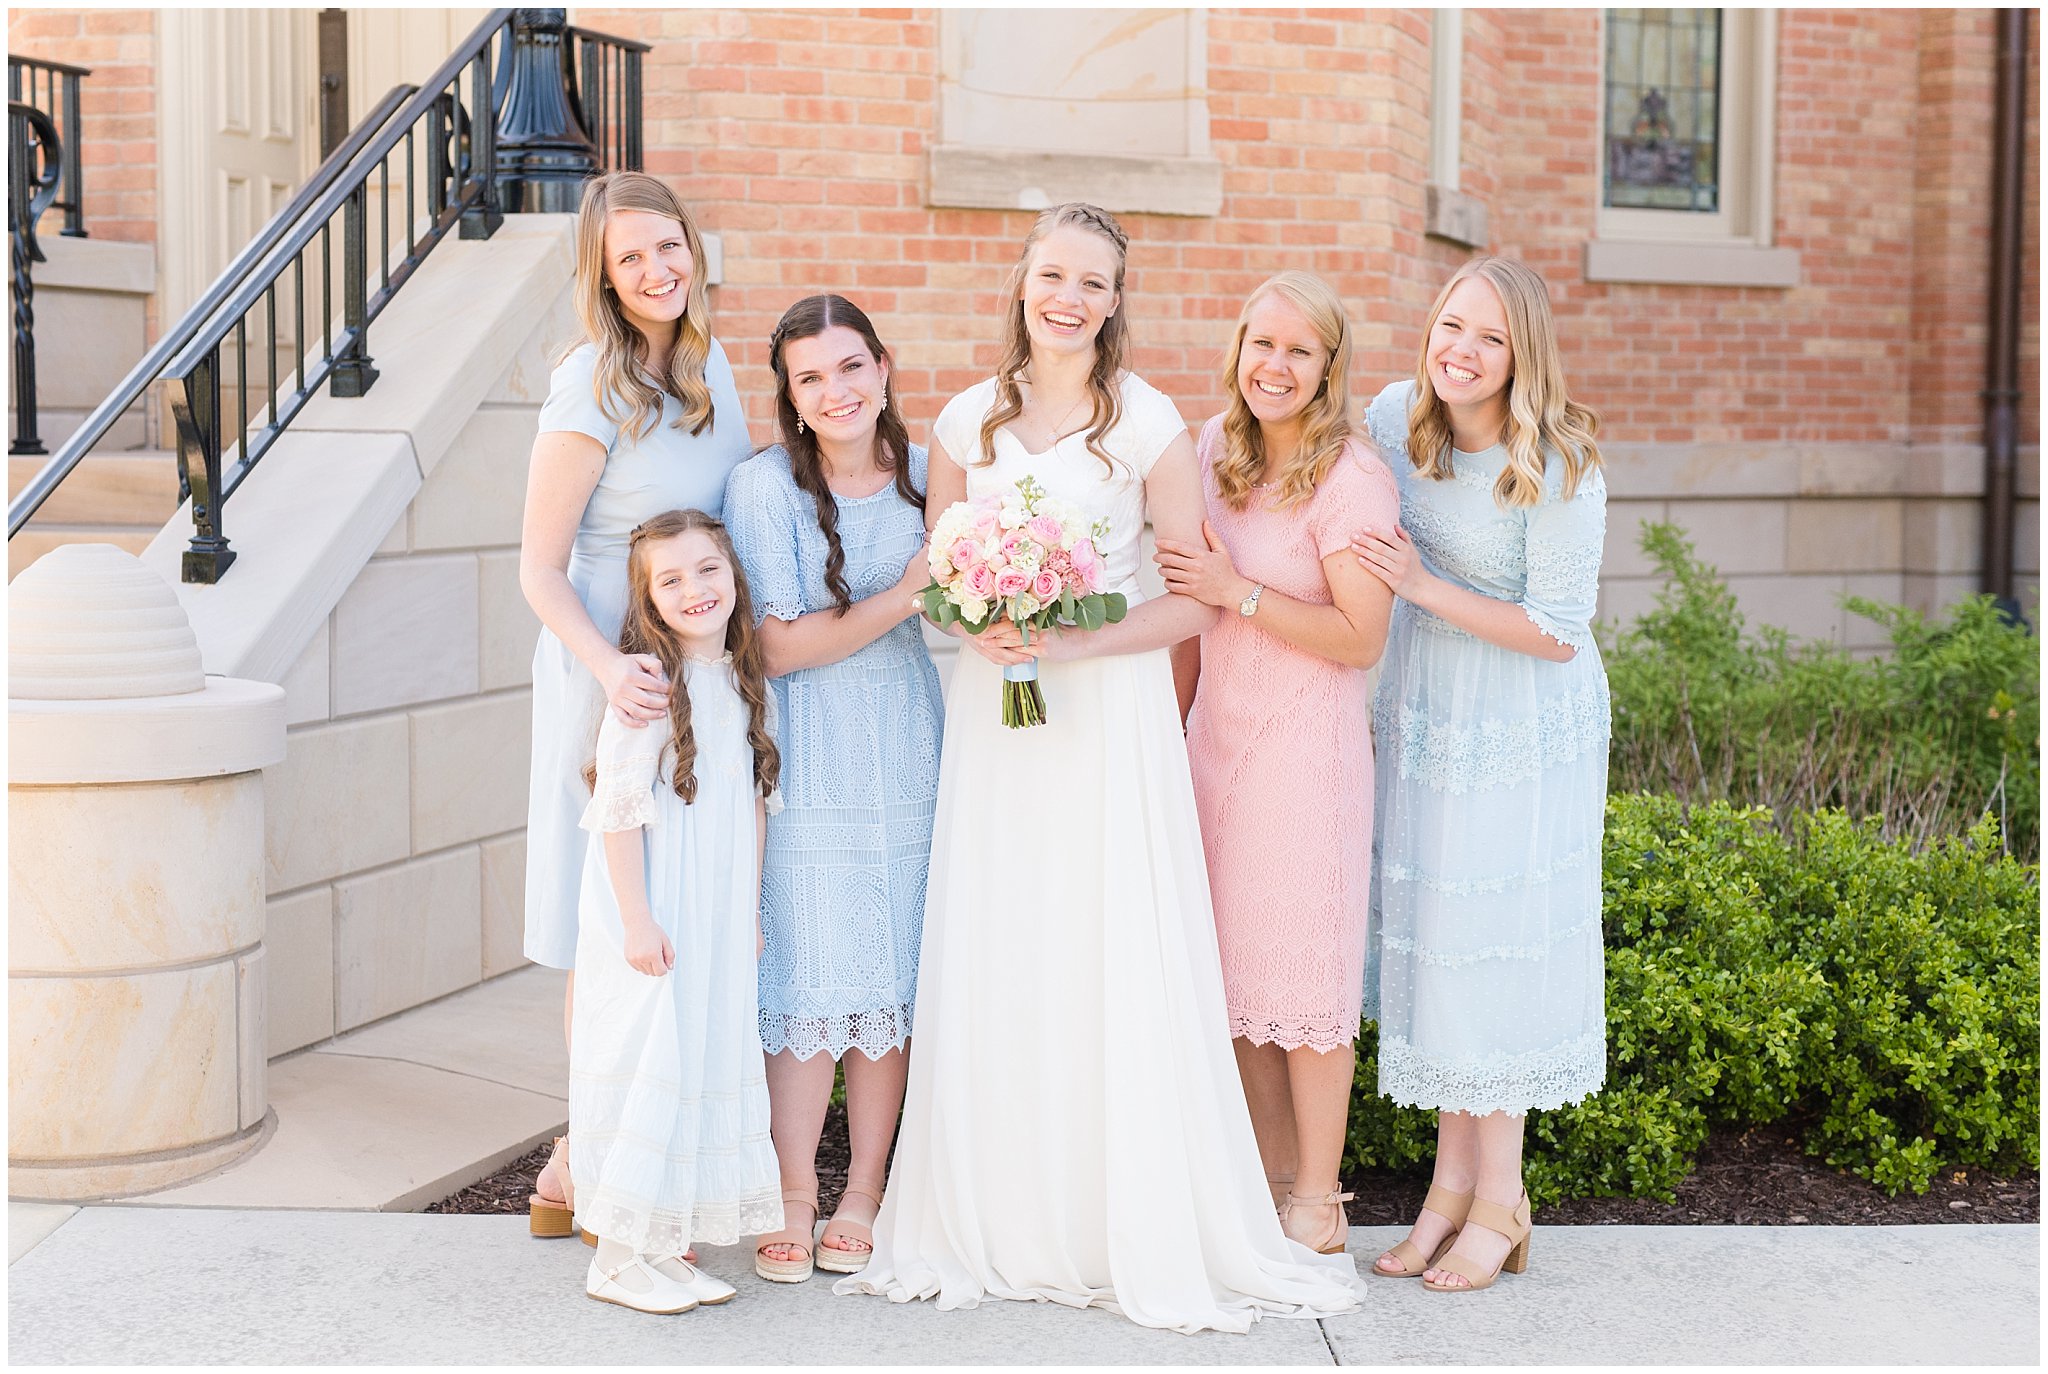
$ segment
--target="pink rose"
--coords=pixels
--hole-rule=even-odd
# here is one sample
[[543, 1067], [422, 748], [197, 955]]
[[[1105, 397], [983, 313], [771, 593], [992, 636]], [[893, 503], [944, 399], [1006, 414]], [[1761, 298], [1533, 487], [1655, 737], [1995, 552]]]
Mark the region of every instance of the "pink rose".
[[1076, 543], [1070, 553], [1073, 570], [1090, 593], [1099, 592], [1102, 588], [1106, 575], [1106, 569], [1101, 557], [1091, 541], [1083, 540]]
[[1007, 559], [1014, 560], [1018, 551], [1031, 546], [1032, 541], [1028, 533], [1022, 529], [1010, 531], [1004, 534], [1001, 541], [1001, 548]]
[[996, 597], [1005, 600], [1018, 596], [1030, 587], [1032, 580], [1023, 573], [1012, 568], [1007, 568], [994, 577], [994, 588]]
[[1049, 568], [1042, 568], [1032, 582], [1031, 589], [1034, 596], [1043, 604], [1050, 604], [1058, 598], [1061, 588], [1061, 577]]
[[977, 513], [972, 525], [972, 533], [977, 539], [985, 540], [995, 534], [999, 528], [999, 520], [997, 511], [993, 509], [983, 509]]
[[1049, 515], [1039, 515], [1033, 517], [1025, 527], [1037, 541], [1048, 549], [1060, 548], [1064, 532], [1058, 520]]
[[963, 584], [970, 596], [983, 601], [991, 600], [997, 594], [998, 576], [984, 563], [978, 563], [964, 570]]
[[949, 560], [957, 567], [965, 568], [980, 562], [980, 548], [977, 542], [968, 538], [960, 538], [953, 543], [948, 553]]

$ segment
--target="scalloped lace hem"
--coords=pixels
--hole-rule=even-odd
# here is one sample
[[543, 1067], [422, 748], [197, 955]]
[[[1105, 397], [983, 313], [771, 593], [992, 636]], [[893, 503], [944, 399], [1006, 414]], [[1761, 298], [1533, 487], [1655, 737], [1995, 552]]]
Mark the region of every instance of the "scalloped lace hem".
[[1611, 728], [1611, 703], [1603, 677], [1546, 704], [1542, 715], [1515, 719], [1488, 718], [1469, 724], [1434, 724], [1428, 712], [1405, 702], [1398, 705], [1394, 737], [1386, 742], [1399, 776], [1444, 793], [1456, 794], [1512, 786], [1539, 777], [1545, 770], [1573, 763], [1581, 757], [1606, 751]]
[[913, 1003], [907, 1003], [849, 1014], [817, 1017], [797, 1016], [761, 1010], [758, 1015], [759, 1032], [764, 1054], [791, 1052], [800, 1061], [807, 1061], [822, 1050], [838, 1061], [850, 1051], [858, 1051], [872, 1061], [905, 1045], [912, 1032]]
[[1554, 1110], [1578, 1102], [1598, 1091], [1604, 1082], [1606, 1062], [1605, 1031], [1597, 1031], [1554, 1048], [1501, 1056], [1483, 1061], [1448, 1062], [1434, 1059], [1401, 1037], [1387, 1035], [1383, 1026], [1379, 1052], [1378, 1090], [1401, 1106], [1484, 1115], [1495, 1112], [1519, 1114], [1534, 1110]]
[[1307, 1046], [1322, 1054], [1353, 1044], [1358, 1034], [1359, 1026], [1355, 1018], [1348, 1025], [1324, 1019], [1299, 1019], [1279, 1020], [1231, 1012], [1229, 1016], [1231, 1038], [1246, 1040], [1254, 1046], [1274, 1044], [1287, 1051]]
[[721, 1246], [737, 1244], [741, 1238], [781, 1230], [784, 1221], [779, 1184], [735, 1200], [695, 1204], [687, 1214], [677, 1209], [652, 1207], [637, 1199], [609, 1195], [600, 1188], [587, 1204], [580, 1201], [575, 1213], [578, 1226], [599, 1237], [631, 1246], [636, 1254], [677, 1255], [697, 1244]]
[[1553, 617], [1524, 602], [1520, 604], [1529, 621], [1545, 636], [1562, 645], [1577, 650], [1583, 650], [1593, 642], [1589, 629], [1584, 627], [1568, 627]]

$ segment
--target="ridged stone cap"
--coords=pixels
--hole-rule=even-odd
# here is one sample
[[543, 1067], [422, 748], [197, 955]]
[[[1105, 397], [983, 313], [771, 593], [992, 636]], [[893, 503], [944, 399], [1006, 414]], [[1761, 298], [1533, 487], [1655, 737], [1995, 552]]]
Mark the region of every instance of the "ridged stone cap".
[[134, 556], [108, 543], [83, 543], [57, 547], [20, 574], [9, 587], [9, 694], [11, 699], [79, 701], [173, 696], [201, 691], [206, 685], [197, 638], [171, 586]]

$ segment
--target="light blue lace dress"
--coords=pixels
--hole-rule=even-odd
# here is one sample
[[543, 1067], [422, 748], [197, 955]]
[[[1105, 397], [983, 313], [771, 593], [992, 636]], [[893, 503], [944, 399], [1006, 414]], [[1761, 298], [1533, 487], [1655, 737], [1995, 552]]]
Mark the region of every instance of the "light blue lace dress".
[[[853, 1048], [873, 1059], [903, 1044], [911, 1032], [944, 717], [939, 682], [916, 618], [908, 618], [842, 661], [794, 672], [772, 680], [780, 711], [784, 810], [769, 823], [762, 893], [764, 952], [759, 964], [759, 1024], [763, 1051], [840, 1057]], [[811, 498], [796, 486], [787, 452], [778, 444], [737, 467], [727, 488], [725, 512], [758, 616], [790, 620], [835, 605], [823, 579], [827, 550]], [[924, 535], [923, 512], [901, 500], [893, 484], [866, 498], [838, 498], [838, 529], [845, 558], [844, 577], [856, 602], [895, 585]], [[926, 450], [911, 446], [911, 473], [920, 491], [926, 482]]]
[[1596, 470], [1565, 500], [1562, 461], [1550, 458], [1545, 501], [1533, 508], [1501, 508], [1491, 490], [1508, 458], [1504, 448], [1454, 455], [1451, 479], [1425, 480], [1408, 459], [1406, 416], [1413, 381], [1388, 386], [1367, 409], [1367, 427], [1397, 476], [1403, 524], [1430, 570], [1460, 586], [1519, 605], [1543, 632], [1578, 651], [1560, 664], [1491, 645], [1402, 600], [1397, 600], [1373, 708], [1377, 754], [1373, 899], [1368, 941], [1366, 1016], [1380, 1022], [1379, 1091], [1405, 1105], [1480, 1113], [1558, 1108], [1598, 1090], [1606, 1069], [1600, 879], [1610, 708], [1605, 670], [1591, 633], [1605, 523], [1605, 484]]

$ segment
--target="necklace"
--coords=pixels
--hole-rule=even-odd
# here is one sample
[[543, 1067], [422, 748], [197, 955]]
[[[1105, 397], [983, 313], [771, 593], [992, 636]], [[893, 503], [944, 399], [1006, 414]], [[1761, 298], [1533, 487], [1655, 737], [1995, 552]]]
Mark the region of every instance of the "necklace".
[[1087, 398], [1088, 393], [1085, 389], [1071, 404], [1066, 413], [1051, 427], [1046, 441], [1041, 451], [1048, 450], [1056, 446], [1062, 436], [1062, 432], [1082, 401]]

